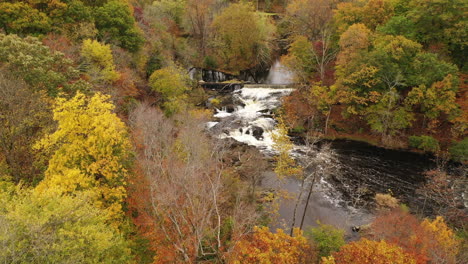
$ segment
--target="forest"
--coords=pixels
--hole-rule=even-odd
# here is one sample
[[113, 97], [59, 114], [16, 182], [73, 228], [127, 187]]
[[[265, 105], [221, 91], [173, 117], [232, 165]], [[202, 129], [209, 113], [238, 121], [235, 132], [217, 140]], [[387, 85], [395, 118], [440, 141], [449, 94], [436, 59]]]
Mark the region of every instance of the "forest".
[[[192, 263], [353, 264], [365, 263], [386, 264], [462, 264], [468, 262], [468, 74], [467, 70], [468, 2], [462, 0], [67, 0], [0, 0], [0, 263]], [[395, 191], [379, 192], [358, 187], [350, 199], [354, 207], [367, 209], [372, 216], [369, 221], [350, 230], [317, 220], [313, 226], [303, 225], [305, 214], [296, 214], [305, 196], [308, 205], [311, 195], [319, 192], [315, 185], [336, 173], [329, 163], [320, 163], [319, 155], [329, 153], [329, 142], [342, 139], [363, 142], [382, 149], [409, 152], [434, 161], [434, 167], [422, 172], [414, 194], [421, 203], [412, 203]], [[258, 148], [225, 137], [221, 138], [207, 131], [207, 124], [213, 123], [213, 115], [233, 105], [227, 96], [203, 87], [204, 82], [190, 74], [193, 69], [220, 73], [232, 77], [225, 85], [259, 82], [276, 61], [291, 74], [291, 92], [282, 97], [280, 107], [261, 115], [274, 117], [271, 158]], [[299, 194], [264, 186], [265, 172], [284, 184], [292, 179], [298, 183]], [[277, 229], [280, 205], [286, 199], [294, 205], [293, 220]], [[304, 159], [291, 154], [297, 146], [295, 140], [302, 142], [305, 157], [320, 147], [314, 158]], [[250, 133], [265, 141], [266, 131]]]

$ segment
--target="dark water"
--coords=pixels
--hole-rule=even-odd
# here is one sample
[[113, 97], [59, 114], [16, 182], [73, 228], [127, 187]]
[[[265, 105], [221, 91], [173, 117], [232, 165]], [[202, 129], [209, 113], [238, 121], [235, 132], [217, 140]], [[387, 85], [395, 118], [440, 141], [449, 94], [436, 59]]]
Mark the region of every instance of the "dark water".
[[[330, 145], [328, 160], [333, 168], [332, 172], [327, 175], [323, 175], [323, 180], [315, 185], [305, 216], [304, 223], [305, 229], [317, 225], [317, 221], [345, 230], [351, 240], [356, 234], [351, 233], [351, 227], [368, 224], [373, 218], [373, 198], [376, 193], [389, 193], [398, 198], [402, 202], [416, 208], [420, 206], [415, 190], [424, 183], [424, 172], [437, 167], [431, 156], [401, 151], [384, 149], [360, 142], [347, 140], [336, 140], [334, 141], [321, 141], [317, 149], [317, 153], [321, 152], [320, 146], [326, 144]], [[273, 172], [268, 172], [263, 183], [265, 187], [275, 187], [286, 190], [292, 194], [293, 198], [289, 199], [281, 199], [279, 210], [279, 214], [271, 229], [280, 228], [290, 229], [297, 195], [300, 189], [300, 181], [295, 179], [289, 179], [279, 182]], [[296, 227], [300, 223], [304, 210], [307, 191], [302, 198], [296, 214]], [[306, 191], [310, 185], [306, 184]]]
[[369, 191], [369, 195], [373, 196], [376, 192], [383, 193], [390, 193], [402, 200], [403, 202], [413, 206], [417, 205], [415, 190], [424, 183], [424, 177], [423, 173], [428, 170], [436, 168], [436, 164], [432, 156], [403, 151], [386, 149], [373, 146], [366, 143], [347, 140], [336, 140], [331, 142], [331, 147], [335, 152], [340, 164], [340, 173], [334, 180], [343, 184], [348, 185], [349, 188], [343, 188], [344, 193], [349, 199], [355, 189], [360, 186], [365, 186]]

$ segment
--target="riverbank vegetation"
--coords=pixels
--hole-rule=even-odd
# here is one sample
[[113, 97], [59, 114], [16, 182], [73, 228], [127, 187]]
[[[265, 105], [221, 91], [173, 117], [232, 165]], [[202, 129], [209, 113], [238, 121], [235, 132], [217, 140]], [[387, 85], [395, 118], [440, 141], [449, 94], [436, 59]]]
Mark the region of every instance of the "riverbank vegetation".
[[374, 140], [387, 146], [407, 146], [441, 154], [447, 151], [455, 161], [466, 163], [467, 156], [466, 15], [465, 1], [381, 0], [358, 1], [310, 0], [276, 1], [166, 0], [31, 0], [21, 1], [8, 0], [0, 2], [0, 262], [15, 263], [356, 263], [373, 261], [377, 256], [382, 263], [464, 263], [468, 258], [466, 236], [467, 211], [459, 197], [467, 180], [441, 170], [429, 171], [427, 183], [417, 192], [434, 206], [431, 219], [413, 215], [395, 200], [379, 208], [375, 221], [361, 231], [362, 239], [345, 244], [344, 232], [323, 224], [311, 230], [269, 230], [272, 193], [259, 188], [263, 171], [275, 169], [258, 150], [231, 141], [212, 138], [204, 130], [211, 110], [204, 107], [209, 94], [189, 78], [187, 69], [194, 67], [221, 71], [234, 75], [245, 73], [252, 75], [267, 68], [281, 54], [283, 63], [296, 75], [299, 88], [285, 102], [278, 144], [282, 149], [275, 166], [277, 172], [287, 177], [301, 175], [302, 170], [289, 155], [288, 128], [301, 132], [318, 132], [323, 136], [352, 136]]
[[[282, 57], [285, 65], [296, 73], [296, 82], [300, 83], [302, 88], [295, 92], [285, 105], [291, 125], [321, 131], [326, 137], [346, 137], [357, 138], [387, 147], [410, 148], [440, 154], [462, 142], [466, 137], [467, 116], [466, 99], [466, 66], [462, 58], [466, 58], [466, 20], [463, 9], [467, 7], [463, 1], [436, 2], [432, 1], [392, 1], [371, 0], [367, 1], [320, 1], [327, 9], [323, 9], [322, 20], [302, 11], [314, 5], [313, 1], [293, 1], [285, 15], [285, 37], [289, 43], [288, 54]], [[296, 107], [298, 103], [312, 105], [312, 109]], [[424, 139], [428, 145], [415, 144], [416, 138]], [[305, 24], [310, 25], [307, 32], [300, 27]], [[293, 21], [306, 21], [299, 25]]]

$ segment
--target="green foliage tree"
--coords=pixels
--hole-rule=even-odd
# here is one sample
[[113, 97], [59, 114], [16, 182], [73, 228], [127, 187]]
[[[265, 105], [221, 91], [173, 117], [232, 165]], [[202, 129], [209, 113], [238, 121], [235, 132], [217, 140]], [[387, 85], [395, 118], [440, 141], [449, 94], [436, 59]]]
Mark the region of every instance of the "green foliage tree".
[[459, 48], [466, 47], [466, 40], [468, 36], [468, 22], [466, 18], [466, 9], [468, 5], [464, 0], [445, 0], [435, 1], [413, 0], [408, 3], [409, 8], [406, 15], [415, 25], [417, 34], [416, 37], [418, 41], [424, 44], [433, 44], [442, 42], [447, 45], [451, 45], [451, 48]]
[[417, 33], [416, 28], [413, 22], [405, 16], [400, 15], [396, 15], [396, 16], [391, 17], [386, 23], [377, 27], [377, 32], [382, 33], [388, 35], [392, 35], [396, 36], [400, 35], [412, 40], [416, 40], [416, 35]]
[[145, 41], [140, 30], [136, 25], [135, 20], [132, 15], [132, 9], [130, 5], [123, 1], [113, 0], [108, 2], [101, 7], [97, 8], [94, 13], [94, 16], [96, 27], [99, 31], [97, 36], [102, 40], [108, 40], [112, 41], [119, 46], [133, 52], [138, 51]]
[[214, 53], [219, 57], [220, 61], [218, 64], [222, 69], [232, 72], [249, 69], [259, 65], [266, 65], [270, 60], [270, 54], [272, 50], [272, 39], [275, 29], [268, 17], [255, 12], [252, 5], [248, 3], [240, 2], [231, 4], [220, 13], [214, 20], [212, 24], [214, 37], [212, 44], [214, 49]]
[[452, 144], [452, 145], [449, 150], [450, 153], [453, 159], [462, 162], [467, 162], [468, 160], [468, 137], [465, 137], [462, 141]]
[[330, 225], [323, 224], [318, 222], [319, 226], [312, 228], [305, 232], [305, 236], [310, 239], [316, 244], [318, 251], [318, 258], [330, 256], [333, 252], [337, 252], [345, 243], [344, 238], [344, 231], [336, 228]]
[[366, 119], [372, 130], [381, 133], [384, 138], [389, 135], [393, 135], [400, 130], [411, 126], [414, 119], [414, 114], [406, 107], [400, 103], [400, 96], [394, 88], [377, 98], [377, 102], [367, 107], [365, 111]]
[[68, 93], [75, 91], [78, 87], [71, 82], [78, 78], [78, 71], [74, 68], [71, 60], [65, 58], [63, 54], [59, 52], [53, 52], [46, 46], [41, 43], [37, 38], [31, 37], [21, 38], [15, 35], [5, 35], [0, 33], [0, 65], [6, 70], [10, 72], [11, 76], [25, 81], [30, 86], [33, 91], [45, 90], [50, 95], [56, 95], [61, 91]]
[[69, 100], [58, 98], [53, 111], [54, 115], [54, 120], [58, 122], [58, 127], [55, 132], [45, 137], [35, 145], [35, 149], [42, 149], [52, 154], [48, 167], [45, 173], [45, 179], [36, 187], [37, 191], [45, 194], [72, 194], [82, 191], [90, 194], [97, 206], [105, 209], [108, 214], [116, 220], [122, 217], [122, 204], [126, 196], [125, 188], [130, 158], [130, 146], [125, 125], [112, 111], [115, 107], [108, 101], [109, 97], [98, 93], [90, 98], [79, 92], [76, 96]]
[[68, 38], [77, 42], [80, 42], [84, 39], [89, 38], [93, 38], [97, 35], [97, 30], [95, 26], [94, 19], [91, 7], [85, 5], [82, 1], [78, 0], [69, 0], [67, 3], [67, 7], [63, 15], [59, 21], [53, 24], [57, 27], [54, 31], [65, 33]]
[[186, 98], [186, 93], [189, 89], [187, 85], [188, 76], [175, 67], [166, 67], [161, 69], [157, 70], [151, 75], [149, 79], [149, 83], [152, 89], [160, 93], [164, 101], [163, 106], [165, 109], [166, 115], [171, 115], [177, 112], [183, 108], [184, 102]]
[[281, 59], [284, 65], [293, 72], [294, 72], [296, 81], [302, 83], [307, 83], [311, 78], [314, 72], [315, 72], [314, 55], [313, 47], [311, 42], [309, 42], [307, 38], [303, 36], [298, 36], [291, 44], [288, 50], [288, 54], [282, 57]]
[[118, 231], [106, 223], [106, 216], [101, 210], [91, 205], [89, 197], [79, 194], [75, 196], [65, 195], [51, 196], [39, 194], [29, 190], [19, 190], [18, 193], [2, 188], [0, 192], [0, 244], [2, 248], [0, 252], [0, 261], [6, 263], [129, 263], [132, 259], [128, 243]]
[[115, 69], [114, 61], [111, 50], [109, 45], [102, 44], [97, 41], [88, 39], [83, 42], [81, 54], [84, 59], [90, 66], [87, 71], [92, 77], [98, 81], [106, 82], [110, 83], [114, 82], [119, 78], [119, 74]]
[[434, 138], [430, 136], [427, 136], [423, 135], [421, 136], [410, 136], [409, 139], [409, 145], [412, 147], [420, 149], [424, 151], [432, 152], [436, 152], [440, 149], [439, 144], [439, 142]]

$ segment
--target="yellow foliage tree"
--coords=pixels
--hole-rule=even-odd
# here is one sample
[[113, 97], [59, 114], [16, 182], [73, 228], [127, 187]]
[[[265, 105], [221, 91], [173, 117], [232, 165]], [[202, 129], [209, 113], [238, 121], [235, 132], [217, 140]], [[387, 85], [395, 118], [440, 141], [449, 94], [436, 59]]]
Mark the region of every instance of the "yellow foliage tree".
[[44, 180], [36, 187], [36, 191], [57, 194], [72, 194], [80, 191], [85, 192], [94, 197], [97, 206], [108, 210], [109, 216], [118, 218], [122, 213], [121, 205], [126, 195], [125, 187], [130, 146], [125, 125], [112, 111], [114, 106], [108, 102], [109, 96], [98, 93], [90, 98], [78, 92], [76, 96], [68, 100], [58, 97], [54, 110], [54, 119], [59, 123], [56, 131], [39, 141], [34, 147], [38, 149], [43, 149], [53, 153], [46, 171]]
[[95, 40], [86, 39], [83, 43], [81, 51], [82, 56], [89, 65], [88, 73], [94, 78], [99, 81], [108, 82], [113, 82], [119, 80], [119, 73], [115, 69], [114, 61], [111, 50], [109, 45], [102, 44]]
[[379, 242], [365, 239], [362, 239], [356, 242], [352, 242], [342, 247], [339, 252], [334, 253], [331, 257], [322, 257], [322, 264], [354, 264], [361, 263], [384, 264], [392, 263], [395, 264], [416, 264], [415, 259], [409, 254], [404, 252], [404, 250], [398, 246], [388, 243], [383, 240]]
[[310, 247], [305, 237], [304, 237], [299, 229], [294, 229], [295, 236], [290, 236], [284, 233], [283, 229], [277, 229], [276, 233], [270, 232], [267, 227], [255, 227], [252, 236], [239, 241], [235, 246], [229, 262], [235, 264], [247, 263], [272, 264], [287, 264], [306, 263], [307, 254], [310, 250]]
[[212, 25], [214, 38], [213, 36], [212, 44], [214, 48], [215, 56], [220, 59], [218, 64], [222, 69], [233, 73], [237, 73], [242, 70], [249, 69], [259, 65], [264, 65], [269, 62], [270, 55], [272, 50], [272, 42], [275, 28], [268, 16], [266, 16], [254, 11], [254, 6], [250, 3], [241, 1], [238, 3], [232, 3], [214, 18]]
[[160, 93], [164, 101], [163, 105], [166, 115], [169, 116], [184, 109], [186, 105], [186, 101], [187, 97], [186, 92], [189, 91], [188, 82], [188, 77], [181, 69], [174, 67], [166, 67], [161, 69], [157, 70], [150, 76], [149, 80], [149, 84], [153, 90]]
[[273, 148], [278, 152], [275, 158], [277, 163], [274, 171], [280, 179], [287, 177], [294, 176], [300, 176], [302, 172], [302, 169], [290, 155], [293, 148], [293, 144], [292, 143], [287, 135], [288, 129], [282, 117], [279, 117], [278, 120], [277, 130], [272, 135], [274, 143]]
[[437, 216], [435, 220], [432, 221], [426, 218], [421, 224], [421, 227], [430, 238], [428, 242], [430, 244], [427, 253], [432, 263], [456, 263], [456, 257], [459, 251], [460, 243], [452, 229], [447, 226], [442, 216]]

